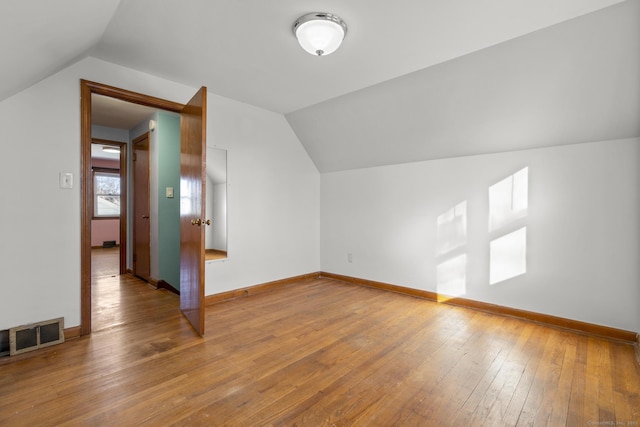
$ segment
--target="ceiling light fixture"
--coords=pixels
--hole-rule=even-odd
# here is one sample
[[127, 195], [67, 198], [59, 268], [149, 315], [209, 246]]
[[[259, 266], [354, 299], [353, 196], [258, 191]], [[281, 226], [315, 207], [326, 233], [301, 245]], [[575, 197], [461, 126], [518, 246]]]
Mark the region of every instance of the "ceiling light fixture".
[[336, 15], [328, 13], [315, 12], [304, 15], [297, 19], [293, 25], [293, 32], [302, 48], [310, 54], [320, 56], [325, 56], [330, 54], [337, 50], [346, 35], [347, 29], [346, 23]]
[[103, 146], [102, 149], [102, 151], [109, 153], [120, 153], [120, 148], [111, 146]]

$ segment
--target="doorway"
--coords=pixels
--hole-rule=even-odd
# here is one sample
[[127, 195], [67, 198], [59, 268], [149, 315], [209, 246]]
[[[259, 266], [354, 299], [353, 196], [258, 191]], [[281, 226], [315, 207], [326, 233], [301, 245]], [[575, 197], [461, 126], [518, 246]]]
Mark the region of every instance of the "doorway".
[[92, 151], [91, 159], [93, 208], [91, 225], [92, 265], [92, 276], [118, 275], [126, 273], [127, 241], [127, 165], [127, 144], [123, 142], [93, 138], [91, 147]]
[[[200, 208], [190, 210], [180, 217], [180, 234], [190, 236], [186, 241], [180, 240], [180, 247], [201, 248], [201, 251], [181, 251], [180, 262], [180, 285], [186, 284], [185, 289], [180, 295], [180, 308], [192, 325], [197, 333], [202, 335], [204, 331], [204, 229], [196, 233], [192, 232], [193, 227], [199, 228], [206, 211], [203, 202], [204, 176], [203, 166], [205, 157], [206, 137], [206, 88], [201, 88], [192, 99], [185, 105], [85, 80], [81, 80], [81, 232], [81, 315], [80, 334], [86, 335], [91, 333], [92, 300], [91, 281], [91, 225], [93, 202], [91, 180], [92, 102], [92, 95], [99, 95], [157, 109], [181, 114], [181, 164], [180, 179], [183, 179], [183, 161], [194, 162], [200, 164], [201, 174], [191, 172], [192, 168], [188, 169], [189, 189], [180, 195], [181, 200], [187, 200]], [[203, 181], [201, 186], [192, 185], [199, 181]]]

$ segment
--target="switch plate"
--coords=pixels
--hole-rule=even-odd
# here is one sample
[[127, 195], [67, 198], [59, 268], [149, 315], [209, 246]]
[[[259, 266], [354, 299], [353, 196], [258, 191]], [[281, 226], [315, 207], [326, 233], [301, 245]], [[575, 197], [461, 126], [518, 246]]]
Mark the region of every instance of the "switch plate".
[[173, 198], [174, 196], [174, 191], [173, 187], [166, 187], [166, 197], [169, 198]]
[[64, 172], [60, 172], [59, 175], [59, 187], [62, 189], [72, 189], [73, 187], [73, 175], [72, 173]]

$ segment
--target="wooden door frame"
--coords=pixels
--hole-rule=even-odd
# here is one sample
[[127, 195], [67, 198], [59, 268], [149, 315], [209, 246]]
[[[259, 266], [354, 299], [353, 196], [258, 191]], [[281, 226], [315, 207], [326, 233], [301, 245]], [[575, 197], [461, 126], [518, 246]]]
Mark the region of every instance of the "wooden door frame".
[[119, 274], [123, 274], [126, 273], [126, 265], [127, 233], [127, 184], [128, 180], [127, 161], [127, 148], [128, 144], [121, 142], [96, 138], [92, 138], [92, 144], [108, 145], [118, 147], [120, 150], [119, 161], [119, 173], [121, 182], [120, 189], [120, 206], [119, 229]]
[[91, 127], [91, 98], [93, 94], [107, 96], [125, 101], [163, 110], [180, 113], [185, 105], [178, 103], [86, 80], [80, 80], [81, 148], [81, 249], [81, 280], [80, 335], [86, 335], [91, 334], [91, 226], [93, 203], [91, 160], [91, 146], [92, 142]]

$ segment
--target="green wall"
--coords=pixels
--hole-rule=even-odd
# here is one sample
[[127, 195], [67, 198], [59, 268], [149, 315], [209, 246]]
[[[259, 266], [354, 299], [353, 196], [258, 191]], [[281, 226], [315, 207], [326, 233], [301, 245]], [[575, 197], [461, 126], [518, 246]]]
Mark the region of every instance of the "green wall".
[[[166, 112], [159, 112], [156, 129], [157, 135], [158, 159], [158, 245], [159, 279], [163, 280], [175, 288], [180, 290], [180, 151], [180, 119], [178, 115]], [[174, 198], [166, 198], [166, 187], [172, 187], [174, 192]]]

